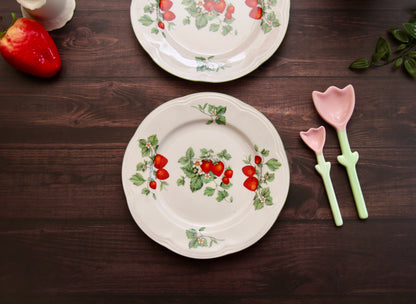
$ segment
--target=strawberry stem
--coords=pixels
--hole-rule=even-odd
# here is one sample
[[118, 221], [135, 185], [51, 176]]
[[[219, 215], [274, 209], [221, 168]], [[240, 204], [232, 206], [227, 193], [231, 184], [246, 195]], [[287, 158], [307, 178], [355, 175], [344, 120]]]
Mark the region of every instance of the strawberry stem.
[[7, 29], [1, 32], [0, 33], [0, 39], [6, 34], [8, 29], [13, 26], [14, 23], [16, 22], [17, 18], [16, 14], [13, 12], [11, 13], [12, 17], [12, 21], [8, 28], [5, 28]]

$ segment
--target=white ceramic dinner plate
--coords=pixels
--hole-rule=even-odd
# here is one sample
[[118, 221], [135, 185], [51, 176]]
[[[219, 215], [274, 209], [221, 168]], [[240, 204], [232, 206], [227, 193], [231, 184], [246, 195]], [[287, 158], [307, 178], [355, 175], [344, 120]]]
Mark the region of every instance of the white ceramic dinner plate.
[[125, 154], [122, 167], [122, 181], [129, 209], [136, 223], [150, 238], [180, 255], [201, 259], [218, 257], [242, 250], [262, 238], [275, 222], [286, 200], [290, 182], [288, 162], [283, 144], [276, 130], [269, 120], [259, 111], [237, 99], [224, 94], [207, 92], [194, 94], [172, 100], [161, 105], [148, 115], [141, 123], [128, 145]]
[[167, 71], [179, 77], [194, 81], [221, 82], [232, 80], [243, 76], [254, 70], [275, 53], [284, 38], [289, 23], [290, 0], [133, 0], [131, 4], [131, 21], [136, 36], [141, 45], [158, 65]]

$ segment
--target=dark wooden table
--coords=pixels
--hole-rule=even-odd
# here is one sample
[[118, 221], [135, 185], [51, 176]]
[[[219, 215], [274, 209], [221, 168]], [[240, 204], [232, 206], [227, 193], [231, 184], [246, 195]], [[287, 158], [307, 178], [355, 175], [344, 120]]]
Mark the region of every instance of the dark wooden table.
[[[255, 71], [238, 80], [217, 84], [192, 82], [175, 77], [158, 67], [140, 46], [131, 27], [129, 9], [131, 0], [78, 0], [74, 18], [62, 29], [51, 32], [62, 57], [63, 67], [58, 76], [51, 79], [40, 79], [18, 72], [0, 59], [0, 303], [331, 303], [415, 303], [416, 291], [416, 81], [389, 66], [358, 73], [347, 68], [356, 58], [372, 55], [378, 36], [387, 36], [386, 30], [408, 21], [416, 3], [412, 0], [392, 0], [374, 1], [292, 0], [290, 22], [286, 37], [278, 51]], [[136, 225], [128, 210], [121, 182], [121, 163], [126, 146], [141, 121], [156, 107], [173, 98], [204, 91], [215, 91], [232, 95], [255, 107], [269, 118], [280, 134], [287, 150], [291, 173], [290, 192], [282, 212], [272, 229], [256, 244], [238, 253], [212, 260], [194, 260], [177, 255], [148, 238]], [[364, 221], [358, 219], [346, 172], [335, 160], [340, 151], [335, 131], [322, 121], [313, 107], [311, 95], [312, 90], [323, 91], [331, 85], [342, 87], [350, 83], [354, 85], [357, 97], [356, 108], [348, 127], [351, 148], [361, 153], [357, 168], [370, 217]], [[327, 128], [326, 159], [332, 162], [331, 174], [344, 220], [344, 227], [334, 227], [322, 181], [314, 169], [315, 156], [300, 140], [299, 131], [324, 124]], [[15, 0], [1, 0], [0, 12], [7, 24], [11, 11], [20, 12]]]

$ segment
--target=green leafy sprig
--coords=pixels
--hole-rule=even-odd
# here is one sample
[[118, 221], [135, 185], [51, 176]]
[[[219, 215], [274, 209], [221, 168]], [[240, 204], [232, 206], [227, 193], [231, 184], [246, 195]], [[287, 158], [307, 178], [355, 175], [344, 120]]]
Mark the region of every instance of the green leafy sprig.
[[402, 24], [403, 28], [393, 28], [389, 30], [390, 33], [398, 44], [398, 45], [393, 52], [392, 47], [386, 38], [380, 36], [377, 42], [375, 51], [369, 61], [367, 58], [360, 58], [351, 63], [350, 67], [351, 69], [362, 70], [373, 66], [374, 67], [384, 66], [393, 63], [395, 68], [404, 67], [404, 69], [411, 77], [416, 78], [416, 54], [416, 11], [414, 11], [414, 16], [406, 23]]

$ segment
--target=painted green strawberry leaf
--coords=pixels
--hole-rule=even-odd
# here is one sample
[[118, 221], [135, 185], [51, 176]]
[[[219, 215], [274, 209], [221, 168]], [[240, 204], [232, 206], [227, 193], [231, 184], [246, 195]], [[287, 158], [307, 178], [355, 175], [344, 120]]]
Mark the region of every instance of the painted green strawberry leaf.
[[203, 187], [203, 183], [204, 184], [201, 176], [199, 175], [197, 175], [192, 178], [191, 179], [190, 184], [190, 188], [192, 192], [194, 192], [199, 190]]
[[281, 164], [277, 159], [273, 158], [269, 160], [265, 163], [270, 170], [273, 171], [277, 170], [281, 165]]
[[131, 177], [130, 180], [131, 181], [132, 181], [134, 185], [139, 186], [141, 185], [146, 181], [140, 173], [137, 173]]
[[204, 195], [209, 196], [213, 196], [215, 193], [216, 189], [211, 187], [206, 187], [204, 191]]

